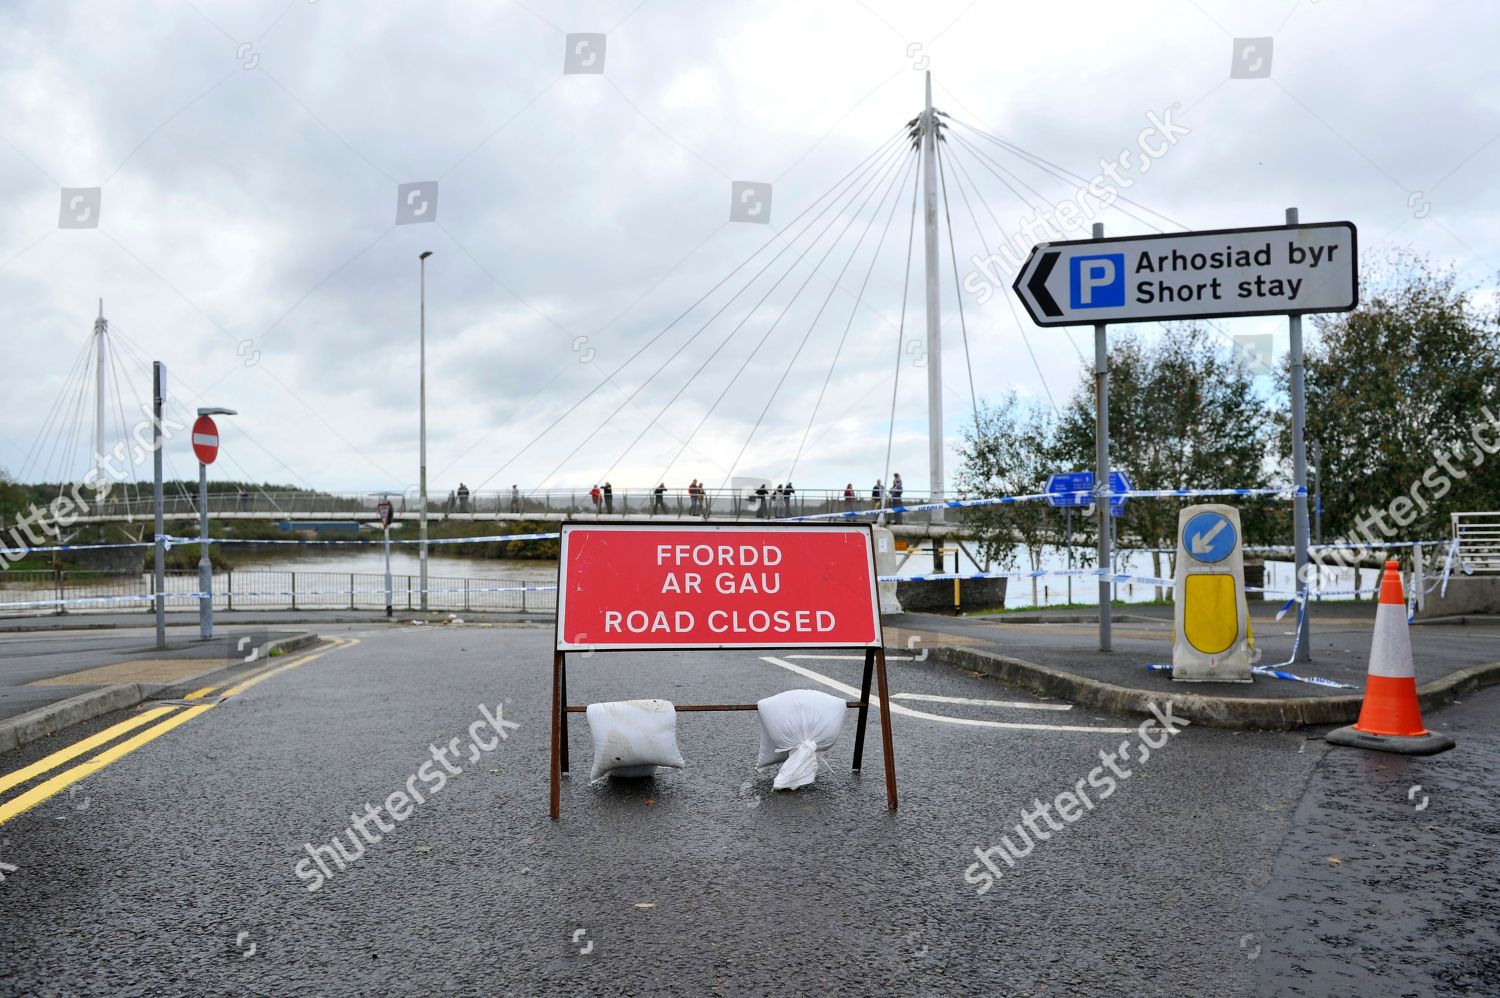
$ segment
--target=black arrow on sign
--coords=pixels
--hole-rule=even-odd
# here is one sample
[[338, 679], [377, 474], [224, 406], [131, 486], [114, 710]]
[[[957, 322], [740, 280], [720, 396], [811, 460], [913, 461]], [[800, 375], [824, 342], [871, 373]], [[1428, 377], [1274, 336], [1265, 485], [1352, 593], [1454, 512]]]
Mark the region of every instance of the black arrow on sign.
[[1052, 318], [1060, 317], [1062, 313], [1055, 300], [1046, 289], [1046, 282], [1061, 253], [1057, 251], [1047, 251], [1042, 254], [1036, 270], [1026, 286], [1035, 301], [1045, 315]]

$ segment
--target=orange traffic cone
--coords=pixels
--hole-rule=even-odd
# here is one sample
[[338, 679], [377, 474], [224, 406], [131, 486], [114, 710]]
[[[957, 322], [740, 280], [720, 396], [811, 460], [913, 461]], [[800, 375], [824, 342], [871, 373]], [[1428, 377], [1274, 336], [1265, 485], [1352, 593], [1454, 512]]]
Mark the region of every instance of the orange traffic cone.
[[1376, 615], [1365, 695], [1357, 723], [1329, 732], [1325, 740], [1333, 744], [1417, 755], [1429, 755], [1453, 748], [1455, 743], [1451, 737], [1430, 732], [1423, 725], [1419, 707], [1407, 621], [1407, 613], [1398, 563], [1393, 560], [1385, 563]]

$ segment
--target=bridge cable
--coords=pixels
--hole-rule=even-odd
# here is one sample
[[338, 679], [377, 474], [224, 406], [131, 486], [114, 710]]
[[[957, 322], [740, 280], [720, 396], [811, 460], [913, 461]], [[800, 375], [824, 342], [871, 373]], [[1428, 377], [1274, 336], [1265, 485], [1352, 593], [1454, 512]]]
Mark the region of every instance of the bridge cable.
[[[649, 375], [609, 416], [610, 421], [673, 362], [721, 315], [786, 253], [794, 248], [797, 241], [851, 190], [856, 199], [860, 190], [899, 157], [899, 146], [894, 146], [886, 154], [885, 159], [875, 164], [875, 171], [856, 188], [853, 183], [826, 205], [773, 257]], [[834, 214], [782, 274], [729, 332], [666, 404], [657, 413], [597, 481], [607, 481], [615, 468], [722, 350], [732, 342], [735, 335], [832, 227], [840, 216], [841, 211]], [[552, 476], [589, 441], [585, 439], [541, 481]], [[684, 443], [684, 450], [691, 441], [689, 437]]]
[[[1067, 169], [1021, 147], [961, 120], [953, 119], [958, 124], [1016, 156], [1048, 172], [1059, 179], [1066, 179], [1086, 187], [1092, 182]], [[1129, 198], [1122, 194], [1117, 194], [1115, 200], [1130, 204], [1159, 218], [1180, 229], [1188, 229], [1186, 225], [1146, 205]], [[1163, 230], [1153, 224], [1138, 218], [1136, 219], [1159, 233]]]
[[[653, 336], [621, 364], [614, 369], [597, 385], [588, 391], [481, 482], [475, 491], [480, 490], [548, 433], [574, 412], [662, 337], [769, 246], [778, 240], [779, 235], [775, 235], [747, 257], [684, 311]], [[868, 162], [883, 153], [887, 146], [903, 137], [904, 129], [882, 143], [829, 189], [812, 202], [789, 224], [794, 224], [848, 178], [861, 171]]]
[[[1006, 303], [1014, 323], [1040, 380], [1048, 400], [1055, 412], [1060, 411], [1032, 344], [1025, 325], [1022, 321], [1015, 304], [1007, 288], [1001, 287], [1000, 292]], [[956, 155], [953, 159], [956, 168], [955, 181], [971, 217], [977, 227], [977, 218], [968, 199], [968, 192], [964, 184], [958, 178], [957, 172], [962, 166], [961, 161]], [[974, 187], [975, 195], [981, 202], [989, 214], [994, 217], [978, 188], [970, 177], [970, 184]], [[1069, 341], [1082, 360], [1082, 353], [1069, 337]], [[966, 169], [963, 176], [969, 176]]]
[[[904, 172], [892, 174], [891, 183], [881, 197], [839, 273], [833, 281], [825, 298], [763, 407], [743, 445], [730, 466], [730, 478], [742, 458], [788, 377], [835, 293], [840, 287], [843, 278], [869, 233], [874, 227], [886, 198], [890, 196], [905, 179]], [[908, 154], [908, 170], [915, 165], [917, 157], [914, 151]], [[851, 308], [851, 320], [860, 303], [858, 298]], [[868, 197], [856, 212], [862, 211], [869, 201]], [[899, 196], [892, 199], [894, 205], [899, 202]], [[790, 485], [790, 474], [786, 480]]]
[[[1092, 183], [1059, 166], [1050, 163], [1041, 157], [1014, 146], [959, 120], [957, 123], [1022, 158], [1031, 157], [1025, 160], [1049, 173], [1059, 180], [1070, 178], [1086, 186]], [[1187, 230], [1188, 226], [1117, 192], [1114, 201], [1105, 207], [1111, 207], [1157, 233], [1162, 233], [1166, 231], [1150, 220], [1114, 203], [1120, 200], [1159, 217], [1180, 229]], [[1197, 320], [1238, 347], [1233, 335], [1223, 328], [1221, 324], [1211, 319]], [[960, 136], [956, 136], [982, 160], [993, 163], [983, 152]]]
[[[824, 400], [833, 373], [851, 329], [860, 302], [869, 283], [896, 212], [901, 202], [901, 197], [891, 198], [891, 207], [879, 240], [874, 251], [850, 313], [817, 397], [787, 475], [791, 479], [808, 442], [808, 438]], [[915, 151], [907, 169], [914, 169], [916, 164]], [[904, 176], [900, 185], [904, 186]]]
[[[666, 467], [667, 472], [679, 460], [689, 444], [703, 428], [752, 361], [756, 357], [805, 289], [809, 286], [814, 277], [819, 276], [821, 267], [856, 220], [859, 209], [855, 209], [849, 220], [829, 244], [803, 281], [745, 358], [721, 391], [714, 402], [700, 419]], [[891, 170], [898, 166], [904, 153], [898, 148], [886, 166], [886, 170]], [[788, 271], [777, 282], [778, 286], [796, 267], [813, 247], [809, 246]], [[757, 303], [755, 310], [745, 316], [737, 327], [736, 331], [758, 311], [761, 303]], [[732, 464], [721, 488], [727, 488], [732, 479], [734, 468]], [[835, 220], [831, 219], [829, 226], [830, 230]], [[769, 297], [769, 291], [762, 301]], [[884, 173], [878, 179], [884, 179]]]
[[71, 397], [71, 386], [80, 366], [86, 363], [86, 358], [93, 344], [86, 340], [72, 364], [68, 367], [62, 386], [43, 419], [41, 428], [28, 449], [18, 469], [18, 480], [29, 478], [32, 474], [44, 470], [33, 463], [39, 461], [53, 430], [53, 425], [59, 417], [64, 408], [64, 399]]
[[[891, 409], [883, 474], [881, 502], [883, 508], [888, 494], [893, 439], [904, 344], [904, 332], [911, 279], [911, 265], [913, 253], [915, 220], [917, 213], [917, 198], [919, 187], [914, 176], [905, 274], [903, 281], [903, 289], [900, 324], [898, 329], [895, 372], [892, 390]], [[883, 513], [878, 521], [884, 523]]]
[[[984, 197], [977, 184], [965, 166], [961, 157], [955, 154], [952, 159], [955, 170], [955, 183], [970, 215], [971, 221], [980, 235], [981, 243], [988, 245], [983, 234], [983, 229], [978, 220], [969, 201], [968, 189], [972, 188], [975, 196], [993, 223], [998, 236], [996, 247], [1003, 245], [1014, 251], [1014, 246], [1010, 245], [1003, 225]], [[1018, 331], [1030, 348], [1025, 329], [1016, 310], [1015, 305], [1002, 281], [999, 291], [1006, 301]], [[1067, 334], [1067, 342], [1073, 347], [1081, 363], [1088, 361], [1071, 335], [1072, 327], [1062, 327]], [[1012, 264], [1019, 273], [1021, 262], [1019, 257]]]
[[948, 198], [947, 181], [942, 150], [944, 144], [940, 131], [934, 144], [943, 199], [944, 216], [947, 226], [950, 245], [950, 255], [955, 285], [955, 294], [958, 310], [969, 387], [971, 398], [971, 407], [976, 433], [979, 428], [979, 413], [973, 375], [972, 363], [963, 305], [963, 296], [958, 272], [956, 250]]

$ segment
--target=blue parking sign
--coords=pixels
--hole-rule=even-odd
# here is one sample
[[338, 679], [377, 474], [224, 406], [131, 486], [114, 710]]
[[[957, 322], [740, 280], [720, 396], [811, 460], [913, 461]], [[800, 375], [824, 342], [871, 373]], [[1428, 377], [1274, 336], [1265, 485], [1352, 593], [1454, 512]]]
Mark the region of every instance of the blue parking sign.
[[1070, 306], [1075, 309], [1104, 308], [1117, 308], [1125, 305], [1125, 257], [1123, 253], [1074, 256], [1069, 260], [1070, 270]]

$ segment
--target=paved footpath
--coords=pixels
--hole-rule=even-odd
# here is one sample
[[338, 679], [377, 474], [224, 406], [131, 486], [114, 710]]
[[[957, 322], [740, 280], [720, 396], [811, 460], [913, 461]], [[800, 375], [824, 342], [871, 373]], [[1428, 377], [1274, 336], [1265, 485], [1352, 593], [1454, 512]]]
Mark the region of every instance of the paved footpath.
[[[852, 721], [811, 788], [782, 794], [751, 769], [758, 736], [754, 714], [683, 714], [678, 728], [687, 769], [636, 783], [587, 783], [588, 726], [576, 717], [560, 822], [547, 818], [551, 632], [543, 626], [320, 626], [328, 643], [174, 696], [194, 699], [117, 712], [0, 757], [0, 994], [1023, 995], [1486, 994], [1500, 976], [1495, 819], [1500, 803], [1500, 690], [1484, 690], [1441, 712], [1459, 749], [1428, 760], [1329, 749], [1309, 733], [1252, 733], [1188, 726], [1178, 734], [1036, 696], [926, 660], [902, 656], [890, 662], [901, 809], [887, 813], [878, 737], [868, 743], [863, 774], [849, 774]], [[683, 703], [749, 701], [789, 688], [857, 686], [858, 660], [739, 652], [578, 656], [569, 668], [574, 703], [657, 695]], [[353, 847], [351, 822], [414, 784], [423, 800], [400, 802]], [[315, 866], [310, 849], [328, 857], [337, 838], [352, 859]], [[434, 786], [436, 748], [459, 772]]]

